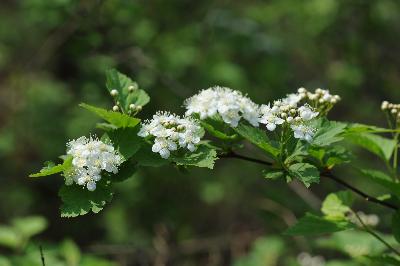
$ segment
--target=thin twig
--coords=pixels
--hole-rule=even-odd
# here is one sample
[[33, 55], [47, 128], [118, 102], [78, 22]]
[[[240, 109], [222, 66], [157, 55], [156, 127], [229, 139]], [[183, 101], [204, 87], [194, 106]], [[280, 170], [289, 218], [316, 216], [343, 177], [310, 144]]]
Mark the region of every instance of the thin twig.
[[42, 266], [45, 266], [45, 260], [42, 247], [41, 245], [39, 246], [40, 254], [41, 258]]
[[378, 240], [381, 242], [396, 254], [399, 255], [400, 255], [400, 252], [398, 251], [394, 248], [380, 236], [376, 233], [370, 228], [364, 222], [359, 215], [355, 212], [353, 212], [361, 224], [363, 228], [363, 230], [367, 232], [373, 236]]
[[[321, 173], [321, 177], [325, 177], [330, 179], [353, 191], [355, 193], [359, 195], [365, 199], [366, 201], [373, 202], [380, 205], [394, 210], [400, 209], [396, 206], [392, 204], [378, 199], [374, 197], [369, 195], [355, 187], [351, 185], [337, 177], [333, 175], [330, 171], [325, 171], [327, 172]], [[252, 162], [268, 166], [272, 166], [274, 164], [273, 163], [266, 161], [245, 156], [237, 154], [233, 152], [232, 152], [218, 156], [221, 158], [234, 158]]]

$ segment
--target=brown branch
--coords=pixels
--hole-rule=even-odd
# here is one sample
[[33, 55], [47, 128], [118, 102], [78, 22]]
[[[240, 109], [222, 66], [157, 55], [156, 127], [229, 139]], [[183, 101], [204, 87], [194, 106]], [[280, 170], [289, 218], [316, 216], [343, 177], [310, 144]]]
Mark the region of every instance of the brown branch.
[[[321, 178], [322, 177], [328, 178], [345, 187], [364, 198], [364, 200], [375, 203], [380, 205], [394, 210], [400, 209], [396, 206], [392, 204], [378, 199], [374, 197], [369, 195], [355, 187], [344, 181], [334, 175], [328, 170], [320, 174]], [[268, 166], [272, 166], [274, 164], [273, 163], [266, 161], [237, 154], [233, 152], [232, 152], [218, 156], [221, 158], [234, 158], [252, 162]]]

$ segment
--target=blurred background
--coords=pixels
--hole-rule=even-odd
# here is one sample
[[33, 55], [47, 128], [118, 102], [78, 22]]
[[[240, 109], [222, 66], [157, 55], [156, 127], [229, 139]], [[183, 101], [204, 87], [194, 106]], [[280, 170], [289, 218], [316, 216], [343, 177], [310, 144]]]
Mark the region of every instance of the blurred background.
[[[284, 96], [300, 87], [329, 89], [343, 98], [331, 115], [331, 119], [361, 122], [385, 126], [384, 117], [379, 111], [381, 100], [400, 102], [400, 2], [395, 0], [366, 1], [362, 0], [336, 0], [204, 1], [172, 0], [168, 1], [88, 0], [1, 0], [0, 6], [0, 222], [0, 264], [11, 256], [22, 258], [16, 265], [40, 265], [39, 245], [43, 246], [48, 265], [131, 265], [304, 265], [304, 256], [323, 256], [326, 261], [335, 260], [340, 265], [360, 265], [346, 263], [347, 259], [361, 253], [341, 253], [332, 248], [346, 240], [340, 239], [329, 244], [322, 240], [284, 237], [280, 234], [302, 214], [315, 208], [328, 192], [341, 189], [327, 180], [312, 187], [310, 192], [295, 184], [288, 187], [284, 182], [263, 180], [260, 166], [238, 161], [219, 161], [214, 170], [195, 169], [183, 174], [172, 167], [142, 170], [133, 178], [118, 185], [114, 200], [99, 214], [70, 219], [60, 218], [57, 191], [63, 181], [61, 177], [54, 176], [37, 180], [27, 179], [28, 174], [39, 170], [43, 161], [51, 160], [64, 153], [67, 140], [91, 133], [98, 119], [77, 106], [81, 101], [110, 108], [113, 104], [105, 89], [105, 70], [115, 68], [133, 78], [152, 98], [141, 114], [146, 119], [159, 109], [183, 114], [182, 101], [198, 91], [213, 85], [227, 86], [247, 93], [256, 103], [264, 103]], [[382, 210], [359, 201], [357, 206], [368, 213], [378, 213], [381, 217], [381, 230], [388, 230], [389, 218]], [[363, 181], [353, 172], [341, 169], [344, 178], [363, 187]], [[378, 249], [371, 244], [361, 248], [361, 252], [372, 252]], [[17, 237], [26, 226], [31, 227], [22, 239]], [[376, 164], [373, 158], [365, 155], [368, 164]], [[380, 192], [364, 186], [365, 190], [375, 194]]]

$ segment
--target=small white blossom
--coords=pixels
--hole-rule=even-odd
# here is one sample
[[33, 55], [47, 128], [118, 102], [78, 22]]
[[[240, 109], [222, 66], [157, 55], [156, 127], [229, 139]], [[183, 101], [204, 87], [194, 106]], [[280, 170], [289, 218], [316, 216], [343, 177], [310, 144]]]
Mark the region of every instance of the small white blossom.
[[254, 126], [258, 126], [259, 114], [258, 105], [251, 101], [248, 97], [244, 96], [241, 92], [224, 87], [217, 86], [202, 91], [188, 99], [183, 103], [187, 110], [186, 115], [198, 114], [202, 120], [213, 116], [217, 114], [220, 115], [224, 122], [235, 128], [242, 118], [246, 120]]
[[315, 133], [315, 129], [306, 125], [302, 124], [297, 124], [299, 125], [293, 124], [295, 125], [291, 125], [291, 129], [292, 129], [294, 133], [294, 137], [298, 139], [305, 140], [309, 142], [311, 142]]
[[300, 107], [298, 110], [300, 116], [303, 120], [308, 121], [313, 119], [317, 117], [319, 113], [314, 111], [313, 110], [310, 106], [306, 104], [306, 105]]
[[150, 121], [146, 121], [143, 123], [138, 135], [142, 137], [154, 136], [154, 143], [152, 147], [152, 151], [160, 154], [161, 157], [165, 159], [169, 158], [171, 151], [175, 151], [179, 148], [187, 148], [189, 151], [194, 152], [201, 139], [203, 132], [199, 124], [193, 119], [189, 117], [180, 118], [179, 116], [165, 112], [157, 112]]
[[110, 173], [118, 173], [118, 166], [122, 163], [123, 159], [114, 148], [112, 145], [106, 144], [99, 140], [91, 137], [89, 138], [81, 137], [76, 140], [70, 141], [67, 145], [67, 154], [72, 156], [72, 164], [73, 168], [66, 176], [66, 184], [70, 185], [74, 182], [79, 185], [86, 186], [89, 191], [94, 191], [96, 188], [96, 182], [101, 179], [101, 173], [103, 170]]
[[275, 108], [271, 108], [270, 105], [263, 105], [260, 107], [260, 111], [262, 115], [262, 116], [259, 121], [260, 123], [265, 124], [267, 128], [270, 132], [275, 130], [277, 125], [280, 125], [284, 123], [283, 119], [279, 117], [279, 108], [276, 108], [278, 106], [274, 106]]

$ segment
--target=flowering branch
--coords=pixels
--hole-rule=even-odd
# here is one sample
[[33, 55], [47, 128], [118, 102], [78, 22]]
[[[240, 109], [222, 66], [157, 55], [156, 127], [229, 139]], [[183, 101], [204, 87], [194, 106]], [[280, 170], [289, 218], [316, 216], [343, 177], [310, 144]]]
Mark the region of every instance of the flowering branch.
[[[378, 199], [374, 197], [369, 195], [357, 188], [351, 185], [332, 174], [329, 170], [328, 170], [320, 174], [321, 178], [322, 177], [328, 178], [334, 181], [351, 190], [365, 199], [366, 201], [373, 202], [380, 205], [394, 210], [400, 209], [396, 206], [392, 204]], [[228, 152], [230, 153], [220, 155], [219, 157], [222, 158], [233, 158], [242, 160], [256, 163], [268, 166], [274, 165], [270, 162], [258, 159], [245, 156], [232, 152]]]

